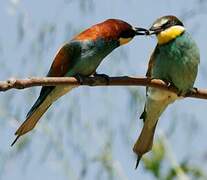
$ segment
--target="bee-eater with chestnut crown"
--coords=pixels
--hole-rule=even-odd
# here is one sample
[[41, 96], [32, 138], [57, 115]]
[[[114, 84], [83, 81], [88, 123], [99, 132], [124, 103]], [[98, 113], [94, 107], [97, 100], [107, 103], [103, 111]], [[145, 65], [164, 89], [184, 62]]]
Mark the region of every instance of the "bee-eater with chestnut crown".
[[[49, 71], [47, 75], [48, 77], [77, 76], [88, 76], [96, 74], [96, 70], [102, 60], [116, 48], [122, 45], [127, 43], [131, 40], [137, 35], [144, 35], [148, 32], [146, 29], [133, 27], [129, 24], [121, 20], [115, 19], [109, 19], [101, 23], [95, 25], [84, 31], [62, 46], [56, 55]], [[74, 88], [74, 86], [46, 86], [42, 88], [40, 94], [38, 98], [28, 113], [25, 120], [15, 133], [16, 138], [12, 145], [16, 142], [18, 138], [33, 129], [41, 117], [52, 104], [56, 100]]]
[[[151, 33], [149, 34], [156, 34], [157, 39], [158, 43], [150, 59], [147, 73], [147, 77], [155, 79], [160, 79], [164, 81], [177, 88], [180, 95], [183, 95], [193, 88], [194, 82], [196, 78], [198, 69], [198, 65], [200, 60], [199, 50], [195, 42], [190, 35], [186, 30], [183, 24], [177, 17], [173, 16], [164, 16], [155, 21], [150, 29]], [[156, 126], [159, 118], [168, 105], [178, 99], [178, 95], [174, 93], [155, 88], [148, 87], [146, 90], [146, 102], [144, 110], [140, 118], [144, 120], [144, 125], [140, 135], [138, 139], [133, 148], [134, 152], [138, 155], [137, 166], [143, 154], [144, 154], [151, 150], [153, 144], [153, 140]]]

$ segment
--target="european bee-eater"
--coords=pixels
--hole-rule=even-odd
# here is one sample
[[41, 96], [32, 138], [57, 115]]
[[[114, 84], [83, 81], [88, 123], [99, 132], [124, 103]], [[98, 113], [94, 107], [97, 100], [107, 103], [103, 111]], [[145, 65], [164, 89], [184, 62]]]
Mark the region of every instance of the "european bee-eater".
[[[144, 35], [148, 32], [146, 29], [133, 27], [129, 24], [121, 20], [115, 19], [109, 19], [101, 23], [95, 25], [84, 31], [62, 46], [56, 55], [47, 76], [50, 77], [75, 76], [88, 76], [96, 74], [96, 70], [102, 60], [116, 48], [122, 45], [127, 43], [131, 40], [137, 35]], [[46, 86], [42, 88], [40, 94], [38, 98], [28, 113], [25, 120], [15, 133], [16, 137], [17, 136], [12, 145], [16, 142], [19, 137], [33, 129], [41, 117], [52, 104], [56, 100], [74, 88], [75, 86]]]
[[[173, 16], [165, 16], [160, 18], [155, 21], [150, 29], [151, 34], [156, 34], [157, 39], [158, 43], [154, 51], [151, 56], [148, 67], [147, 73], [147, 77], [154, 79], [160, 79], [164, 81], [177, 88], [179, 95], [183, 95], [193, 88], [194, 82], [196, 78], [198, 69], [198, 65], [200, 60], [199, 50], [195, 42], [190, 35], [186, 30], [183, 24], [177, 17]], [[133, 150], [138, 156], [136, 167], [136, 169], [142, 156], [144, 154], [151, 150], [153, 144], [153, 140], [156, 126], [159, 118], [168, 105], [180, 97], [177, 94], [159, 89], [155, 88], [147, 87], [146, 90], [146, 102], [144, 110], [140, 118], [144, 120], [144, 125], [140, 135], [137, 141], [134, 146]]]

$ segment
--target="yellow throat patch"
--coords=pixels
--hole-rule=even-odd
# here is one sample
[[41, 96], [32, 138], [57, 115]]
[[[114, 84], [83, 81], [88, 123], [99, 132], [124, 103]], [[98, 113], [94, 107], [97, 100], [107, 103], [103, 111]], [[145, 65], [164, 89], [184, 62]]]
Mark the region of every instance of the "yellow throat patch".
[[161, 32], [157, 35], [158, 43], [159, 44], [161, 45], [167, 43], [172, 40], [181, 35], [185, 30], [186, 29], [182, 26], [180, 26], [176, 25], [178, 26], [173, 26]]
[[133, 39], [131, 38], [119, 38], [119, 42], [121, 46], [122, 45], [126, 44]]

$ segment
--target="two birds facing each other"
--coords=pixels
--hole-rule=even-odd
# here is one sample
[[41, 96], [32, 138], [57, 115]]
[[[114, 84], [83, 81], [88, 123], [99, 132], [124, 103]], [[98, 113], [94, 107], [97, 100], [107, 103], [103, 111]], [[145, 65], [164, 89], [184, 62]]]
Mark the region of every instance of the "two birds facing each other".
[[[163, 16], [155, 21], [149, 30], [142, 28], [133, 27], [129, 24], [121, 20], [115, 19], [110, 19], [95, 25], [84, 31], [65, 44], [60, 49], [56, 55], [47, 76], [50, 77], [75, 76], [76, 77], [96, 75], [96, 70], [102, 60], [116, 48], [131, 41], [136, 35], [150, 35], [155, 34], [158, 41], [157, 45], [151, 56], [148, 66], [147, 77], [152, 78], [161, 79], [169, 83], [173, 86], [177, 88], [181, 95], [184, 94], [192, 88], [197, 75], [199, 60], [199, 51], [196, 44], [184, 27], [183, 23], [176, 16]], [[159, 118], [168, 105], [178, 99], [178, 96], [174, 93], [154, 88], [146, 87], [146, 101], [144, 111], [140, 118], [143, 119], [144, 125], [140, 135], [135, 144], [133, 150], [138, 156], [136, 167], [137, 167], [142, 155], [151, 150], [153, 143], [155, 129]], [[33, 129], [41, 117], [52, 104], [54, 102], [59, 98], [74, 88], [76, 86], [48, 86], [42, 88], [38, 98], [28, 113], [25, 120], [15, 133], [16, 138], [12, 145], [16, 142], [18, 138]]]

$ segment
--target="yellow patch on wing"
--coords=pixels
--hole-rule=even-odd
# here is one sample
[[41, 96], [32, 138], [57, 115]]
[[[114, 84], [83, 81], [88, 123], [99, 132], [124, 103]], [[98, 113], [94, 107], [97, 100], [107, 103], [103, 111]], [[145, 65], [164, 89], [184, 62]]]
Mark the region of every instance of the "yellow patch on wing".
[[122, 45], [126, 44], [133, 39], [131, 38], [119, 38], [120, 45]]
[[159, 44], [161, 45], [167, 43], [172, 40], [181, 35], [185, 30], [186, 29], [182, 26], [173, 26], [161, 32], [157, 35], [158, 43]]

